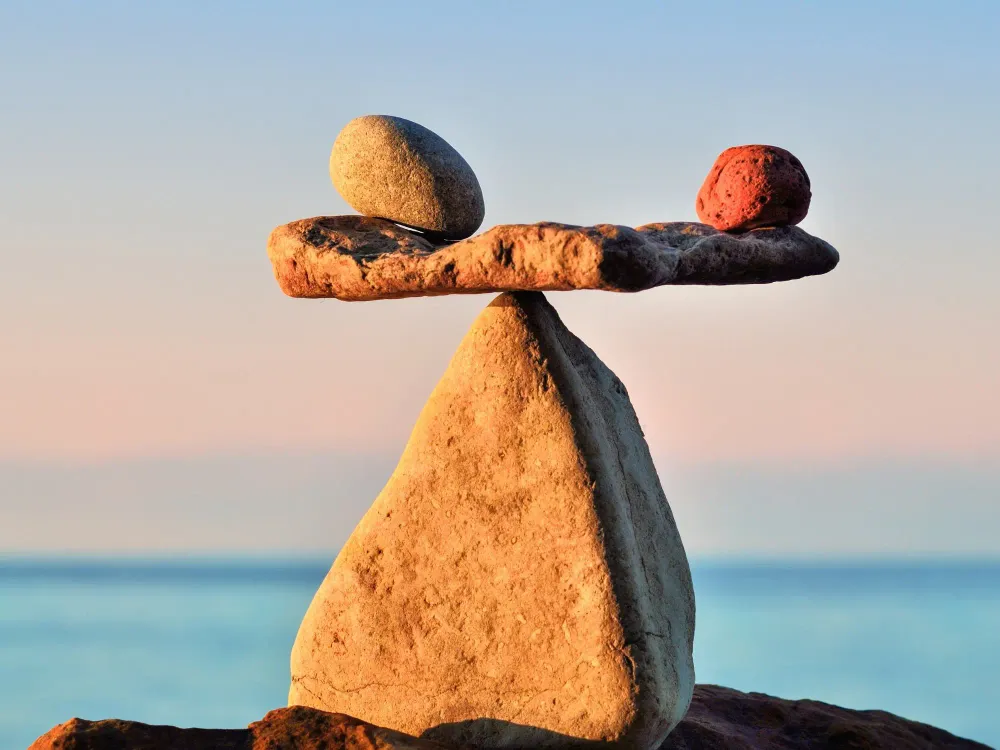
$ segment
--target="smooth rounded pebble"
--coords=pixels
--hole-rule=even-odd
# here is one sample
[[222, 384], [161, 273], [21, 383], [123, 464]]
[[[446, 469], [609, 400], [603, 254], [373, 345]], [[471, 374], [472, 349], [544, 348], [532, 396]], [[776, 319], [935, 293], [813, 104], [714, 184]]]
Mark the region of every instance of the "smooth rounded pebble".
[[336, 139], [330, 158], [330, 173], [333, 184], [347, 203], [364, 215], [386, 219], [428, 233], [441, 239], [456, 240], [471, 236], [481, 225], [486, 212], [481, 188], [473, 170], [461, 155], [441, 137], [419, 124], [402, 118], [383, 115], [370, 115], [354, 119], [345, 126]]
[[699, 219], [721, 231], [741, 231], [761, 227], [788, 226], [798, 224], [806, 217], [811, 198], [810, 180], [801, 162], [789, 152], [777, 147], [765, 145], [745, 145], [726, 149], [716, 160], [697, 196], [696, 207]]

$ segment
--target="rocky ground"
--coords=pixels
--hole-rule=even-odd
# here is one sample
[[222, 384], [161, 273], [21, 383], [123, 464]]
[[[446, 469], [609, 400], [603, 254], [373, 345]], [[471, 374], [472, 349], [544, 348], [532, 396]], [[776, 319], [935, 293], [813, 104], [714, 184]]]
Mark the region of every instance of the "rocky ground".
[[[945, 731], [880, 711], [854, 711], [814, 701], [790, 701], [755, 693], [744, 693], [723, 687], [697, 685], [689, 712], [661, 746], [659, 750], [990, 750], [986, 745], [953, 736]], [[227, 730], [183, 729], [115, 720], [92, 722], [75, 719], [58, 726], [40, 738], [28, 750], [377, 750], [442, 750], [448, 746], [377, 727], [343, 715], [297, 706], [275, 710], [248, 728]]]

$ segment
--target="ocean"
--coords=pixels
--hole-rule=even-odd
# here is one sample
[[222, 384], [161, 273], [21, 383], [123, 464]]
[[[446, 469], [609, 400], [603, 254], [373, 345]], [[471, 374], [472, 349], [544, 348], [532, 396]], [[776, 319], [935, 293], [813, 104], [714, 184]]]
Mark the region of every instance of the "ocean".
[[[240, 727], [285, 703], [288, 680], [288, 656], [300, 620], [328, 565], [328, 561], [223, 559], [87, 560], [0, 558], [0, 750], [19, 750], [52, 726], [74, 716], [93, 719], [115, 717], [185, 726]], [[884, 709], [993, 746], [1000, 746], [1000, 563], [790, 563], [693, 560], [697, 610], [695, 657], [698, 680], [790, 698], [813, 698], [850, 707]]]

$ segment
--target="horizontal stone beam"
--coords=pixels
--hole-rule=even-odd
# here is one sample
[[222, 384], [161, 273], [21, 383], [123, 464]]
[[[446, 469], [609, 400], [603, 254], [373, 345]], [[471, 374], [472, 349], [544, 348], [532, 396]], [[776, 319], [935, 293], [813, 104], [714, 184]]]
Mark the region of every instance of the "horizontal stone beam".
[[474, 237], [450, 244], [436, 244], [433, 239], [385, 220], [356, 215], [308, 218], [277, 227], [269, 236], [268, 251], [278, 283], [285, 294], [294, 297], [359, 301], [422, 296], [513, 291], [566, 291], [578, 289], [633, 292], [669, 284], [696, 284], [709, 285], [770, 283], [826, 273], [837, 265], [840, 255], [831, 245], [794, 226], [755, 229], [740, 234], [721, 232], [705, 224], [686, 222], [649, 224], [635, 229], [610, 224], [582, 227], [548, 222], [529, 225], [500, 225]]

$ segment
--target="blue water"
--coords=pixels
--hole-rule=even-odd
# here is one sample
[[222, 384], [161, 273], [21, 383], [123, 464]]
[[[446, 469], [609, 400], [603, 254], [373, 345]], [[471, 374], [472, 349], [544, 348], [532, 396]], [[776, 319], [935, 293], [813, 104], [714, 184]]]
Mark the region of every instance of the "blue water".
[[[298, 624], [327, 567], [323, 562], [223, 561], [33, 561], [0, 559], [0, 750], [24, 749], [37, 735], [69, 717], [124, 717], [154, 723], [225, 727], [244, 726], [286, 700], [288, 656]], [[942, 727], [963, 736], [1000, 747], [1000, 564], [776, 565], [701, 562], [693, 565], [699, 611], [695, 655], [699, 680], [792, 698], [809, 697], [857, 708], [879, 708]]]

